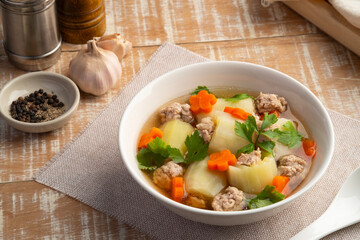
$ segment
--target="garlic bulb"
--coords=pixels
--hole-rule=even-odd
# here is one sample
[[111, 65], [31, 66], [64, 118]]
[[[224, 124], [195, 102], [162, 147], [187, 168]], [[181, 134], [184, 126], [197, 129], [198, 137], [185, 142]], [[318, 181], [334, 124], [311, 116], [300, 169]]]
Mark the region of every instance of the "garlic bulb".
[[93, 40], [89, 40], [87, 43], [87, 49], [82, 50], [72, 59], [70, 63], [69, 70], [70, 77], [79, 87], [82, 91], [96, 95], [100, 95], [103, 94], [112, 87], [114, 86], [118, 79], [120, 79], [122, 73], [122, 69], [117, 57], [113, 52], [96, 47], [96, 42]]
[[97, 46], [102, 48], [106, 50], [109, 50], [115, 53], [120, 61], [127, 55], [130, 51], [132, 47], [132, 43], [123, 38], [120, 34], [116, 33], [114, 34], [101, 37], [95, 37], [94, 39], [96, 42]]

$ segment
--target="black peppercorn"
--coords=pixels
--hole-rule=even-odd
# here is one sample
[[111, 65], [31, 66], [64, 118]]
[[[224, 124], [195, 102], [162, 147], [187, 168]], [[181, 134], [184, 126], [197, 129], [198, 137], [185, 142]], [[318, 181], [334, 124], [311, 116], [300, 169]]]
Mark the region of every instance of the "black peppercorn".
[[46, 121], [53, 119], [61, 115], [65, 110], [64, 103], [59, 100], [55, 94], [46, 93], [43, 89], [38, 89], [40, 90], [35, 91], [27, 96], [23, 97], [19, 97], [17, 100], [13, 101], [10, 107], [9, 111], [12, 117], [17, 120], [21, 121], [34, 123]]

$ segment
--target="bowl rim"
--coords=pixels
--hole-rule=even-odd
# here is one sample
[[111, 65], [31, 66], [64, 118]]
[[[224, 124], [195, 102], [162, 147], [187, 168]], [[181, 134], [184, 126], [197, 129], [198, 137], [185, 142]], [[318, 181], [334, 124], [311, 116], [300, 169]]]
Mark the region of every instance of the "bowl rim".
[[56, 118], [45, 122], [36, 123], [32, 123], [24, 122], [14, 119], [3, 113], [2, 108], [0, 108], [0, 115], [7, 121], [13, 124], [20, 125], [28, 127], [44, 127], [59, 123], [65, 119], [74, 112], [77, 108], [79, 104], [80, 100], [80, 92], [78, 88], [74, 82], [69, 78], [64, 75], [57, 73], [51, 72], [47, 72], [41, 71], [43, 72], [34, 72], [26, 73], [15, 78], [6, 83], [3, 87], [0, 92], [0, 98], [6, 92], [9, 87], [17, 82], [23, 81], [25, 79], [29, 77], [42, 75], [43, 76], [48, 76], [69, 84], [75, 92], [75, 98], [70, 108], [67, 109], [63, 114]]
[[[320, 179], [324, 175], [332, 160], [335, 142], [334, 129], [329, 113], [321, 102], [310, 89], [309, 89], [301, 83], [292, 77], [275, 69], [257, 64], [239, 61], [212, 61], [208, 62], [204, 62], [192, 64], [172, 70], [156, 78], [145, 85], [131, 100], [124, 111], [120, 121], [118, 132], [118, 142], [120, 154], [123, 162], [133, 179], [144, 189], [163, 204], [167, 204], [175, 208], [188, 211], [189, 212], [202, 215], [221, 216], [228, 216], [249, 215], [268, 211], [272, 209], [280, 207], [287, 204], [296, 199], [312, 188]], [[325, 162], [317, 172], [309, 183], [300, 190], [281, 201], [274, 204], [259, 208], [243, 211], [217, 211], [192, 207], [184, 204], [179, 203], [165, 196], [149, 185], [144, 183], [138, 175], [127, 163], [128, 160], [121, 147], [121, 133], [125, 123], [124, 123], [127, 117], [136, 101], [137, 97], [147, 90], [146, 89], [151, 88], [158, 82], [167, 77], [182, 71], [186, 71], [190, 69], [205, 65], [222, 65], [220, 64], [228, 65], [228, 64], [248, 66], [273, 72], [282, 76], [308, 93], [317, 104], [329, 127], [329, 132], [330, 134], [329, 139], [330, 145], [327, 151], [327, 157], [324, 157]], [[136, 158], [135, 155], [133, 161]]]

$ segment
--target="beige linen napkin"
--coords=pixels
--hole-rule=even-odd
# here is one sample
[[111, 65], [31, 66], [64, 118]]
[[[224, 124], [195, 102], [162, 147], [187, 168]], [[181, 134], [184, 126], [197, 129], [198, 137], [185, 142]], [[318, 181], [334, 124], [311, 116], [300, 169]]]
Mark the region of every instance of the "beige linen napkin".
[[[121, 159], [118, 146], [118, 130], [120, 119], [125, 108], [134, 95], [148, 83], [157, 77], [171, 70], [191, 64], [208, 60], [180, 47], [165, 42], [156, 52], [122, 91], [80, 134], [36, 174], [35, 180], [79, 200], [84, 203], [123, 222], [148, 235], [160, 239], [288, 239], [319, 217], [329, 205], [347, 176], [360, 164], [360, 122], [349, 118], [333, 111], [329, 111], [335, 127], [336, 147], [333, 159], [329, 169], [319, 182], [309, 191], [293, 203], [291, 207], [276, 215], [259, 222], [241, 226], [223, 227], [207, 225], [187, 220], [169, 211], [146, 192], [134, 181], [127, 171]], [[327, 239], [359, 239], [360, 233], [360, 223], [330, 235]]]

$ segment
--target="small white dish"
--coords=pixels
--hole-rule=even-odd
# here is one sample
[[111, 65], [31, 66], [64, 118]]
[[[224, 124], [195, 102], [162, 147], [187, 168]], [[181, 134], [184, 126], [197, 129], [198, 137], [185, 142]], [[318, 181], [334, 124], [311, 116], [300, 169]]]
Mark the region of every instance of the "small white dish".
[[[258, 221], [275, 214], [281, 211], [311, 188], [323, 175], [330, 164], [334, 148], [334, 135], [333, 126], [327, 111], [315, 95], [308, 89], [296, 80], [276, 70], [255, 64], [240, 62], [208, 62], [187, 66], [170, 72], [152, 81], [137, 94], [128, 105], [122, 117], [119, 130], [119, 146], [123, 162], [132, 176], [144, 189], [172, 211], [186, 218], [203, 223], [217, 225], [239, 225]], [[301, 185], [287, 198], [275, 204], [261, 208], [246, 211], [220, 212], [195, 208], [178, 203], [163, 195], [153, 188], [138, 167], [138, 163], [136, 158], [138, 137], [142, 128], [149, 117], [163, 105], [176, 98], [188, 94], [198, 86], [205, 86], [210, 88], [217, 87], [234, 87], [250, 92], [275, 93], [286, 98], [290, 105], [293, 113], [307, 126], [312, 137], [317, 143], [317, 154], [308, 175]]]
[[[51, 131], [62, 127], [71, 117], [76, 112], [80, 99], [80, 93], [77, 87], [73, 81], [65, 76], [56, 73], [46, 72], [34, 72], [22, 75], [8, 82], [0, 91], [0, 116], [11, 126], [21, 131], [33, 133], [38, 133]], [[63, 102], [65, 106], [65, 112], [60, 116], [50, 121], [35, 123], [22, 122], [12, 118], [10, 114], [10, 107], [12, 102], [18, 99], [18, 97], [24, 97], [42, 88], [47, 93], [53, 93], [57, 95], [59, 100]]]

